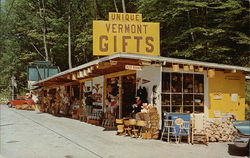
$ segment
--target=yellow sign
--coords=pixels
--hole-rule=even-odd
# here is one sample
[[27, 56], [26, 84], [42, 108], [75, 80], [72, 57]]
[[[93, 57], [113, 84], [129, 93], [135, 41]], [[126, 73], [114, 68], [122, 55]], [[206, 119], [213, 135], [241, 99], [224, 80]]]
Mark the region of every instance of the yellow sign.
[[114, 13], [110, 12], [109, 15], [109, 21], [116, 21], [131, 22], [142, 22], [142, 14], [126, 13]]
[[93, 21], [93, 55], [109, 55], [122, 52], [125, 53], [131, 53], [151, 55], [155, 56], [160, 55], [160, 50], [159, 27], [159, 23], [155, 23], [141, 22], [142, 18], [141, 14], [121, 13], [109, 13], [109, 21]]

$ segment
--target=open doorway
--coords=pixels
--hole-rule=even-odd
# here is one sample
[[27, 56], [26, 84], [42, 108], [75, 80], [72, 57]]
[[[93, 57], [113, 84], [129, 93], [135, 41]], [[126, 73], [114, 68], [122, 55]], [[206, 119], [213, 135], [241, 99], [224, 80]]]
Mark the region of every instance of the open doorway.
[[122, 95], [122, 103], [121, 101], [122, 109], [122, 117], [129, 117], [132, 110], [132, 106], [131, 105], [135, 102], [136, 88], [136, 75], [134, 74], [129, 74], [131, 75], [122, 76]]

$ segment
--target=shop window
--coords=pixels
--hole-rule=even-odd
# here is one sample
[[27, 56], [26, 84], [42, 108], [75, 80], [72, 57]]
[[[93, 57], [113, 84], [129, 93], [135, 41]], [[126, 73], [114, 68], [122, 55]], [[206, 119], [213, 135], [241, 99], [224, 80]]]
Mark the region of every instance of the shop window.
[[179, 73], [173, 72], [163, 72], [162, 75], [162, 111], [165, 112], [169, 112], [190, 113], [200, 113], [204, 112], [204, 75], [202, 74]]

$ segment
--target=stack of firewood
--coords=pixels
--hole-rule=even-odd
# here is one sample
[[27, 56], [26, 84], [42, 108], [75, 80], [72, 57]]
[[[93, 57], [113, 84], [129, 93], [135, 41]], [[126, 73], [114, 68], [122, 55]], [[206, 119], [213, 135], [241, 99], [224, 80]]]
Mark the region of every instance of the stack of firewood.
[[238, 131], [234, 128], [232, 121], [231, 123], [230, 119], [222, 118], [214, 118], [216, 119], [211, 119], [207, 120], [206, 124], [206, 128], [205, 129], [208, 136], [210, 142], [224, 141], [225, 142], [231, 141], [235, 138], [234, 134]]
[[149, 109], [149, 113], [150, 123], [149, 132], [150, 132], [153, 139], [158, 139], [159, 135], [159, 115], [157, 111], [157, 108], [156, 107], [152, 107]]
[[16, 105], [15, 108], [19, 110], [35, 110], [35, 105], [34, 104], [28, 105], [29, 104], [24, 104], [22, 105]]

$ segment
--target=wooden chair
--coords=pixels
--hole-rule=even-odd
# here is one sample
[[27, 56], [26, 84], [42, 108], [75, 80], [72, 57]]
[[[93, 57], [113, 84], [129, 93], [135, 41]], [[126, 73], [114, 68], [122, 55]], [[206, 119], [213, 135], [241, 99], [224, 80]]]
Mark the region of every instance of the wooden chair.
[[192, 130], [191, 135], [192, 133], [191, 139], [191, 143], [194, 144], [196, 142], [201, 142], [205, 144], [206, 146], [208, 142], [208, 137], [205, 130], [205, 121], [204, 114], [193, 114], [192, 125]]
[[173, 120], [164, 120], [164, 125], [161, 137], [161, 141], [163, 138], [166, 131], [167, 133], [167, 142], [170, 142], [170, 136], [174, 136], [175, 138], [176, 144], [177, 142], [177, 135]]
[[187, 136], [188, 143], [190, 143], [190, 133], [191, 135], [190, 128], [190, 121], [182, 121], [184, 122], [180, 125], [179, 130], [179, 135], [178, 140], [180, 144], [182, 137], [183, 136]]

